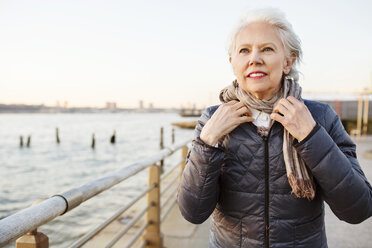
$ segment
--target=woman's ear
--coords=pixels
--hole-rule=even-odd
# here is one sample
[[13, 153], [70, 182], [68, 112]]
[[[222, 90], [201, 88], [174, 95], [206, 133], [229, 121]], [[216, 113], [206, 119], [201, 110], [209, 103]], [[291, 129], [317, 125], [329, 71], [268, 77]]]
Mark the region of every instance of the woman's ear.
[[229, 60], [230, 64], [231, 63], [232, 59], [230, 55]]
[[284, 74], [289, 74], [290, 71], [292, 67], [296, 60], [296, 55], [293, 51], [290, 55], [291, 56], [286, 57], [285, 60], [284, 66], [283, 70]]

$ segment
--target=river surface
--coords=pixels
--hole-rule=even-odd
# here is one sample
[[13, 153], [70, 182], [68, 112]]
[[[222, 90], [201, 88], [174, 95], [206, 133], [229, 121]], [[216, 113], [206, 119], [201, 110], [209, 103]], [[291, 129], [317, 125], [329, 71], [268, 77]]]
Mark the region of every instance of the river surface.
[[[165, 146], [171, 144], [171, 122], [195, 120], [198, 118], [182, 118], [176, 113], [98, 113], [93, 114], [0, 114], [0, 220], [18, 211], [31, 205], [34, 201], [60, 193], [100, 177], [106, 173], [129, 165], [137, 160], [156, 153], [159, 149], [160, 127], [164, 127]], [[48, 235], [51, 247], [65, 247], [112, 215], [118, 209], [143, 190], [147, 181], [147, 169], [120, 184], [82, 204], [77, 208], [43, 226], [38, 229]], [[194, 131], [175, 128], [176, 142], [192, 138]], [[180, 152], [165, 160], [165, 170], [180, 160]], [[20, 147], [19, 141], [21, 134], [26, 143], [27, 136], [31, 136], [31, 148]], [[56, 143], [55, 130], [57, 126], [59, 129], [61, 144]], [[116, 130], [116, 144], [112, 145], [109, 141], [114, 130]], [[91, 149], [91, 140], [94, 132], [96, 141], [95, 149]], [[14, 242], [6, 247], [15, 247]]]

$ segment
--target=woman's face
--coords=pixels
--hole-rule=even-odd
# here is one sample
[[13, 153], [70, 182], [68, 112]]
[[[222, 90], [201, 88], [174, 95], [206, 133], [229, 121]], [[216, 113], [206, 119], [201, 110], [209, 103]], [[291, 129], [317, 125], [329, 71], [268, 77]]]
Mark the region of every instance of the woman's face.
[[241, 88], [245, 91], [250, 93], [259, 99], [267, 100], [273, 97], [279, 90], [281, 86], [281, 80], [283, 73], [288, 74], [295, 59], [294, 53], [291, 58], [287, 58], [284, 47], [275, 28], [270, 24], [258, 22], [249, 24], [240, 31], [236, 38], [235, 48], [232, 52], [231, 56], [229, 59], [232, 65], [234, 73]]

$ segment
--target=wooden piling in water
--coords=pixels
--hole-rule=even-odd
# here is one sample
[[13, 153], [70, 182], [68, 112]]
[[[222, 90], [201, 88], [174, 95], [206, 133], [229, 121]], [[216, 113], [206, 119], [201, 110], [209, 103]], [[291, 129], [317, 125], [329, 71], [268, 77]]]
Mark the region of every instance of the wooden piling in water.
[[20, 136], [20, 147], [23, 147], [23, 136]]
[[111, 144], [115, 144], [116, 142], [116, 131], [114, 130], [113, 134], [110, 139], [110, 142]]
[[56, 141], [58, 145], [60, 142], [59, 132], [59, 128], [57, 126], [56, 131]]
[[92, 136], [92, 140], [91, 147], [93, 149], [95, 149], [95, 135], [93, 132]]
[[175, 130], [176, 129], [172, 128], [172, 144], [176, 143], [175, 142]]
[[30, 147], [31, 143], [31, 136], [29, 135], [27, 139], [27, 141], [26, 146], [29, 147]]

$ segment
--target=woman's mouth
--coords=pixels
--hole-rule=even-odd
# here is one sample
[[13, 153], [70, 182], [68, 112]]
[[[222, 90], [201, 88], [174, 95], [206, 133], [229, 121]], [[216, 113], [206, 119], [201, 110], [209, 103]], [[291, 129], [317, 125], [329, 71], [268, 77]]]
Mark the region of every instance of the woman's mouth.
[[263, 77], [267, 75], [266, 73], [262, 72], [252, 72], [250, 73], [249, 73], [247, 77], [254, 79], [258, 79]]

